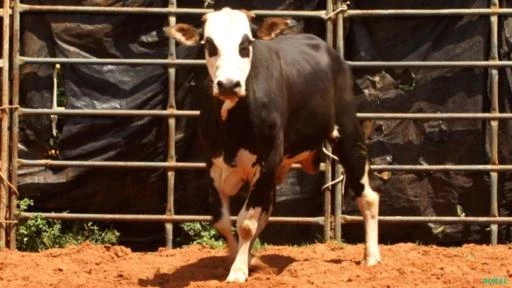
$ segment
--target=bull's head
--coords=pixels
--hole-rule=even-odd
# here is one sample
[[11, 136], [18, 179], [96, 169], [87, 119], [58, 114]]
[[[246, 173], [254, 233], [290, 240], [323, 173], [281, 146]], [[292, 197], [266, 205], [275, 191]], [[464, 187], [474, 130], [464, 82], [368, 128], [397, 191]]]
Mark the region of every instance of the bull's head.
[[250, 19], [255, 16], [247, 11], [225, 8], [221, 10], [209, 13], [203, 16], [204, 26], [201, 30], [186, 24], [179, 24], [169, 29], [169, 35], [174, 38], [180, 43], [186, 45], [196, 45], [200, 43], [204, 44], [206, 62], [210, 76], [213, 82], [213, 95], [225, 100], [233, 100], [246, 95], [246, 80], [250, 70], [252, 55], [252, 44], [254, 40], [251, 30]]

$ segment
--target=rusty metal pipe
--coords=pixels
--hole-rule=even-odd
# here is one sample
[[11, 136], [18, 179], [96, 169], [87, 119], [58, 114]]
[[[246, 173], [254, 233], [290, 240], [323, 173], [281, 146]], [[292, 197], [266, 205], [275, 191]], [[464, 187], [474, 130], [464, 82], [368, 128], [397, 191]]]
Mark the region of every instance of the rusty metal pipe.
[[[168, 223], [191, 222], [209, 222], [212, 220], [212, 216], [198, 215], [150, 215], [128, 214], [91, 214], [69, 213], [54, 213], [22, 212], [18, 216], [19, 221], [20, 220], [26, 219], [37, 216], [41, 216], [47, 219], [57, 220], [90, 221], [124, 222], [163, 222]], [[323, 217], [270, 217], [269, 223], [282, 224], [303, 224], [324, 225]], [[236, 221], [236, 216], [230, 217], [231, 221]]]
[[[70, 58], [30, 57], [20, 56], [20, 64], [71, 64], [94, 65], [100, 64], [117, 65], [163, 65], [186, 66], [205, 66], [205, 60], [191, 59], [135, 59], [113, 58]], [[352, 69], [387, 68], [486, 68], [490, 67], [499, 68], [507, 68], [512, 67], [512, 61], [384, 61], [346, 61]]]
[[20, 166], [29, 167], [73, 167], [96, 168], [122, 168], [124, 169], [128, 168], [137, 169], [206, 169], [206, 163], [194, 163], [176, 162], [172, 163], [166, 162], [148, 162], [126, 161], [82, 161], [60, 160], [35, 160], [19, 159], [18, 162]]
[[[344, 187], [345, 183], [345, 177], [342, 182], [335, 184], [334, 219], [334, 237], [336, 241], [341, 242], [342, 240], [342, 226], [341, 219], [343, 204]], [[336, 17], [336, 49], [341, 58], [345, 59], [344, 54], [345, 47], [344, 34], [344, 18], [342, 13], [338, 13]], [[335, 172], [335, 178], [337, 178], [344, 174], [344, 170], [340, 163], [336, 163], [334, 168]], [[336, 10], [341, 10], [347, 8], [345, 3], [341, 0], [336, 0]]]
[[205, 66], [205, 60], [189, 59], [136, 59], [114, 58], [70, 58], [30, 57], [20, 56], [20, 64], [70, 64], [95, 65], [99, 64], [112, 65], [161, 65], [168, 66], [166, 65], [187, 66]]
[[[508, 224], [512, 224], [512, 217], [469, 217], [447, 216], [379, 216], [379, 222], [382, 223], [428, 223], [451, 224], [482, 224], [484, 225], [493, 223]], [[354, 223], [362, 223], [364, 219], [360, 216], [355, 216], [343, 215], [341, 216], [343, 224]]]
[[[180, 162], [169, 163], [167, 162], [149, 162], [127, 161], [94, 161], [50, 160], [38, 160], [18, 159], [18, 165], [26, 167], [76, 167], [99, 168], [126, 168], [149, 169], [206, 169], [206, 163]], [[429, 172], [433, 171], [442, 172], [481, 172], [492, 171], [501, 172], [512, 171], [512, 165], [400, 165], [371, 165], [370, 169], [374, 171], [397, 171], [420, 172]], [[300, 169], [300, 165], [296, 164], [292, 165], [292, 169]], [[326, 171], [328, 165], [324, 164], [320, 169]]]
[[[3, 9], [1, 9], [3, 38], [2, 45], [2, 59], [1, 63], [2, 73], [2, 87], [1, 102], [3, 107], [7, 107], [9, 105], [10, 83], [9, 69], [10, 55], [10, 30], [9, 1], [3, 1]], [[9, 178], [9, 127], [10, 113], [9, 109], [3, 109], [0, 111], [1, 115], [1, 130], [0, 134], [1, 138], [0, 143], [0, 172], [7, 181]], [[3, 180], [0, 187], [0, 248], [6, 247], [7, 231], [5, 223], [1, 223], [3, 221], [7, 221], [7, 211], [9, 199], [9, 187]]]
[[[324, 196], [324, 231], [323, 239], [325, 243], [331, 239], [331, 219], [332, 209], [331, 205], [332, 193], [332, 186], [324, 186], [323, 192]], [[326, 20], [326, 41], [330, 47], [334, 47], [334, 30], [333, 19], [331, 18]], [[324, 184], [330, 183], [332, 182], [333, 162], [331, 158], [327, 156], [324, 163], [325, 167]], [[331, 0], [326, 0], [326, 10], [328, 16], [333, 12], [333, 4]], [[332, 149], [330, 143], [325, 143], [325, 149], [330, 153]]]
[[[34, 5], [22, 4], [20, 7], [23, 13], [75, 13], [100, 14], [128, 14], [179, 15], [198, 15], [198, 16], [214, 11], [211, 9], [185, 8], [161, 7], [110, 7], [88, 6], [80, 6]], [[251, 10], [251, 12], [258, 16], [278, 16], [301, 17], [323, 18], [326, 14], [325, 10], [313, 11], [275, 10]]]
[[352, 69], [367, 69], [372, 68], [381, 69], [388, 68], [486, 68], [490, 67], [499, 68], [505, 68], [512, 67], [512, 61], [384, 61], [347, 61]]
[[385, 17], [389, 16], [398, 17], [427, 16], [460, 16], [477, 15], [481, 16], [498, 15], [512, 15], [512, 9], [508, 9], [506, 8], [497, 10], [490, 8], [457, 8], [453, 9], [382, 9], [368, 10], [352, 9], [344, 12], [343, 16], [348, 18], [353, 17]]
[[191, 110], [131, 110], [111, 109], [107, 110], [93, 109], [44, 109], [22, 108], [18, 108], [19, 116], [34, 115], [48, 115], [71, 116], [83, 116], [81, 117], [90, 116], [115, 117], [198, 117], [200, 113], [199, 111]]
[[[159, 117], [198, 117], [200, 112], [196, 110], [134, 110], [112, 109], [45, 109], [23, 108], [17, 108], [20, 116], [31, 115], [48, 115], [79, 116], [128, 117], [142, 117], [146, 116]], [[492, 113], [357, 113], [358, 118], [364, 120], [368, 119], [379, 120], [493, 120], [508, 120], [512, 119], [512, 113], [502, 113], [498, 114]]]
[[498, 120], [508, 120], [512, 119], [512, 113], [502, 113], [498, 114], [492, 113], [358, 113], [357, 115], [359, 119], [387, 120], [489, 120], [493, 119]]
[[[491, 68], [489, 72], [490, 81], [489, 84], [490, 100], [491, 106], [489, 111], [493, 114], [499, 114], [499, 76], [497, 68]], [[499, 165], [498, 145], [499, 122], [494, 119], [489, 122], [491, 131], [488, 138], [490, 149], [490, 165]], [[490, 52], [489, 61], [499, 61], [498, 52], [498, 17], [495, 13], [490, 18]], [[490, 217], [499, 217], [498, 206], [498, 171], [490, 171]], [[490, 231], [491, 235], [490, 240], [491, 244], [496, 245], [498, 241], [498, 225], [493, 223], [490, 227]], [[491, 0], [491, 10], [499, 11], [499, 0]]]
[[[118, 214], [94, 214], [72, 213], [50, 213], [28, 212], [22, 212], [18, 214], [17, 220], [21, 220], [40, 215], [47, 219], [58, 220], [95, 221], [120, 222], [195, 222], [193, 221], [207, 222], [211, 221], [211, 216], [201, 215], [175, 215], [171, 216], [163, 215]], [[480, 224], [484, 225], [492, 223], [508, 224], [512, 224], [512, 217], [469, 217], [447, 216], [379, 216], [379, 222], [384, 223], [429, 223], [452, 224]], [[288, 224], [308, 224], [323, 225], [325, 220], [321, 217], [270, 217], [269, 222], [273, 223]], [[363, 219], [361, 216], [341, 215], [341, 220], [343, 224], [356, 223], [362, 223]], [[236, 221], [237, 216], [233, 216], [229, 219]]]
[[[171, 164], [176, 161], [175, 143], [176, 139], [176, 117], [168, 117], [168, 134], [169, 136], [167, 140], [168, 144], [167, 162]], [[175, 172], [172, 168], [167, 171], [167, 192], [166, 215], [172, 217], [174, 214], [174, 194]], [[168, 110], [174, 111], [177, 109], [176, 104], [175, 90], [176, 88], [175, 82], [176, 76], [176, 69], [173, 67], [168, 67]], [[173, 234], [173, 227], [172, 223], [165, 223], [166, 247], [168, 248], [172, 248]], [[169, 38], [169, 45], [168, 58], [172, 60], [176, 59], [176, 43], [173, 38]], [[176, 15], [169, 15], [168, 19], [170, 27], [176, 24]], [[177, 9], [177, 0], [169, 0], [168, 5], [169, 9]]]
[[[13, 36], [12, 51], [13, 55], [12, 80], [12, 106], [19, 106], [20, 80], [20, 67], [19, 63], [20, 49], [20, 15], [19, 10], [20, 0], [14, 0], [13, 13], [13, 30], [12, 34]], [[10, 182], [17, 190], [18, 184], [18, 154], [19, 132], [19, 113], [16, 109], [12, 111], [11, 126], [11, 165]], [[13, 220], [15, 216], [17, 203], [17, 195], [11, 188], [10, 193], [9, 207], [10, 213], [10, 220]], [[9, 249], [16, 249], [16, 228], [12, 224], [9, 229]]]

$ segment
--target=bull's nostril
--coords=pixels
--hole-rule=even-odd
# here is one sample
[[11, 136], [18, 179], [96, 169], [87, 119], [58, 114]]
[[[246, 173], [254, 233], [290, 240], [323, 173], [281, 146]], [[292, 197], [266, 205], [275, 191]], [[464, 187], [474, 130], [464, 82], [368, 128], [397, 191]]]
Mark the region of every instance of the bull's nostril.
[[240, 81], [238, 81], [227, 79], [229, 80], [218, 80], [216, 83], [217, 86], [220, 93], [233, 93], [235, 89], [242, 87]]
[[217, 86], [219, 89], [220, 90], [224, 90], [226, 87], [223, 81], [219, 80], [217, 82]]

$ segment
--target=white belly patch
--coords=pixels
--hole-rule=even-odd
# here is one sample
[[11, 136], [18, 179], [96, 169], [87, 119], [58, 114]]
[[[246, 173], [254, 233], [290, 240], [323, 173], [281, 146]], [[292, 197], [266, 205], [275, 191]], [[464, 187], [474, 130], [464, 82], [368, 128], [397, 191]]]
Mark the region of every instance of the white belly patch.
[[[254, 164], [257, 158], [257, 156], [250, 153], [248, 150], [240, 149], [235, 157], [234, 166], [230, 166], [224, 162], [223, 156], [212, 159], [213, 164], [210, 170], [210, 175], [217, 190], [223, 195], [230, 196], [236, 195], [245, 182], [248, 183], [252, 186], [259, 178], [261, 169], [260, 165], [256, 165]], [[290, 169], [292, 164], [299, 163], [303, 165], [303, 169], [314, 155], [314, 151], [307, 151], [289, 158], [285, 157], [277, 169], [276, 174], [276, 184], [281, 184]], [[305, 169], [308, 173], [312, 169]]]
[[248, 150], [240, 149], [235, 158], [234, 167], [229, 165], [224, 162], [223, 156], [212, 159], [213, 164], [210, 170], [210, 175], [217, 190], [224, 195], [231, 196], [235, 195], [246, 182], [250, 183], [252, 185], [258, 178], [260, 174], [260, 165], [254, 165], [257, 158], [257, 156], [250, 153]]

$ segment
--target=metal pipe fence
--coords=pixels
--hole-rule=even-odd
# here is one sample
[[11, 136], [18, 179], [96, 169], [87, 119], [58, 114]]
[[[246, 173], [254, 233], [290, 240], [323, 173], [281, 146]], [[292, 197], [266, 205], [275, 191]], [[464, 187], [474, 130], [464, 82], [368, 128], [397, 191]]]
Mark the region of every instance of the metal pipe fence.
[[[201, 15], [212, 10], [206, 9], [178, 8], [177, 0], [170, 0], [168, 7], [108, 7], [45, 5], [33, 5], [23, 4], [18, 0], [13, 0], [12, 13], [7, 0], [2, 8], [4, 36], [2, 62], [2, 107], [11, 105], [12, 109], [2, 109], [1, 172], [5, 177], [10, 170], [9, 180], [13, 187], [8, 187], [5, 179], [0, 187], [0, 247], [6, 244], [11, 248], [16, 248], [14, 222], [39, 214], [50, 219], [71, 220], [144, 222], [165, 222], [167, 246], [172, 246], [172, 223], [192, 221], [210, 221], [210, 216], [192, 215], [174, 215], [174, 172], [178, 169], [206, 169], [206, 163], [191, 163], [175, 162], [175, 117], [198, 117], [199, 111], [177, 110], [175, 99], [175, 74], [178, 67], [204, 65], [205, 60], [176, 59], [174, 39], [169, 41], [168, 59], [110, 59], [88, 58], [37, 58], [20, 55], [20, 18], [22, 13], [59, 13], [168, 15], [170, 24], [175, 23], [177, 15]], [[491, 243], [496, 244], [497, 224], [512, 224], [512, 217], [499, 217], [497, 207], [497, 181], [499, 172], [512, 171], [512, 165], [500, 165], [497, 160], [498, 121], [512, 119], [512, 113], [499, 113], [497, 100], [499, 95], [497, 69], [512, 67], [512, 61], [502, 61], [498, 59], [497, 48], [497, 16], [502, 15], [512, 15], [512, 9], [500, 8], [497, 0], [493, 0], [489, 9], [350, 10], [344, 1], [327, 1], [326, 11], [290, 11], [260, 10], [252, 11], [258, 16], [282, 16], [318, 18], [326, 21], [326, 41], [344, 56], [343, 24], [344, 18], [365, 17], [440, 16], [444, 17], [468, 15], [489, 16], [491, 25], [489, 61], [399, 61], [347, 62], [355, 69], [418, 67], [431, 68], [480, 68], [489, 70], [491, 109], [490, 113], [358, 113], [359, 119], [388, 120], [459, 120], [463, 119], [488, 120], [492, 129], [489, 137], [491, 160], [488, 165], [371, 165], [373, 171], [404, 171], [415, 172], [450, 171], [489, 172], [491, 177], [490, 197], [491, 201], [491, 217], [434, 217], [380, 216], [380, 223], [466, 223], [491, 224]], [[86, 167], [91, 168], [104, 167], [124, 169], [136, 168], [155, 169], [167, 169], [167, 203], [165, 215], [137, 215], [50, 213], [16, 213], [18, 167]], [[36, 109], [20, 107], [20, 66], [27, 64], [75, 64], [86, 65], [97, 64], [120, 65], [160, 65], [168, 67], [169, 85], [168, 105], [167, 110], [154, 111], [142, 110], [96, 110]], [[18, 158], [19, 128], [19, 118], [31, 115], [51, 115], [109, 117], [168, 117], [169, 134], [168, 157], [167, 162], [87, 161], [30, 160]], [[323, 225], [325, 241], [331, 238], [331, 224], [334, 223], [334, 239], [341, 240], [342, 235], [341, 224], [362, 222], [362, 217], [342, 215], [343, 184], [339, 184], [324, 190], [324, 215], [317, 217], [271, 217], [269, 223]], [[325, 183], [330, 183], [333, 175], [338, 177], [342, 170], [328, 159], [322, 167], [325, 174]], [[9, 36], [11, 26], [12, 30], [12, 75], [9, 75]], [[331, 191], [335, 191], [334, 216], [331, 210]], [[12, 14], [12, 26], [9, 18]]]

